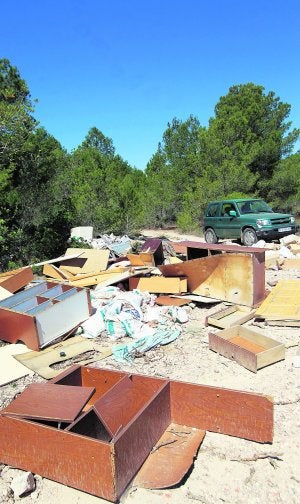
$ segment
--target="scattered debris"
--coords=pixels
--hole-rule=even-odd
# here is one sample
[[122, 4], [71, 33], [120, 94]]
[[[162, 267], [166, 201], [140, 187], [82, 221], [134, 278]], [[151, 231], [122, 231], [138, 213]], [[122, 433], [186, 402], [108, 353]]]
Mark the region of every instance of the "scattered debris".
[[26, 494], [28, 494], [34, 491], [36, 486], [34, 477], [32, 473], [30, 472], [24, 472], [24, 473], [18, 476], [14, 477], [12, 481], [10, 486], [13, 491], [15, 496], [20, 497]]

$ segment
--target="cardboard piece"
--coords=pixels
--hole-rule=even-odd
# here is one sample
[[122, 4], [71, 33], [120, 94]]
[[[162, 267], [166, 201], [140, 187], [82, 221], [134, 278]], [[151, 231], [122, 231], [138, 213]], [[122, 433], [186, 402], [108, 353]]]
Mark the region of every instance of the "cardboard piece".
[[30, 370], [14, 358], [15, 355], [19, 355], [28, 352], [26, 345], [20, 344], [11, 344], [0, 347], [0, 386], [4, 385], [18, 379], [28, 375], [32, 376], [34, 372]]

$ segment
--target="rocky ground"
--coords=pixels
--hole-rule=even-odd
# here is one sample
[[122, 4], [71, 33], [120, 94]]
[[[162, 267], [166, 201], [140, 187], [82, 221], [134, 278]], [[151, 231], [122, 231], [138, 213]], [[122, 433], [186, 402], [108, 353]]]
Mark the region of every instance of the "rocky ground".
[[[206, 315], [217, 310], [215, 305], [198, 305], [193, 307], [188, 307], [189, 321], [185, 324], [183, 333], [176, 341], [167, 346], [155, 349], [136, 359], [132, 365], [122, 365], [110, 358], [92, 366], [136, 372], [144, 374], [260, 393], [273, 397], [275, 411], [274, 440], [273, 444], [260, 444], [219, 434], [207, 433], [189, 475], [180, 486], [166, 490], [146, 490], [130, 486], [120, 500], [121, 504], [162, 504], [166, 502], [181, 504], [201, 503], [205, 504], [228, 503], [237, 504], [296, 503], [300, 501], [300, 369], [294, 366], [294, 358], [299, 352], [299, 336], [300, 332], [298, 328], [256, 326], [252, 328], [285, 344], [286, 348], [286, 356], [285, 360], [262, 369], [256, 374], [208, 349], [208, 332], [213, 328], [206, 328], [204, 324]], [[12, 503], [21, 501], [25, 504], [36, 502], [40, 504], [98, 504], [108, 502], [98, 498], [34, 475], [36, 489], [22, 498], [15, 496], [10, 484], [23, 472], [0, 464], [0, 502]], [[36, 375], [31, 378], [24, 378], [0, 388], [0, 403], [5, 406], [32, 381], [45, 381]], [[300, 278], [300, 273], [293, 271], [266, 271], [266, 282], [268, 288], [281, 278]], [[110, 346], [110, 340], [102, 338], [98, 340], [105, 346]], [[246, 324], [251, 327], [253, 321]]]

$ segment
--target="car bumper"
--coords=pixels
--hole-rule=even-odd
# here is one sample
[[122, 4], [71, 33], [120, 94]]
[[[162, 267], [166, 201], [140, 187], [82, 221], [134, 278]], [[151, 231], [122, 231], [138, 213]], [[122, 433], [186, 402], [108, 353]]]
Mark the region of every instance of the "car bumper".
[[[269, 229], [265, 229], [261, 228], [257, 230], [256, 231], [257, 237], [261, 239], [278, 239], [288, 235], [294, 234], [298, 231], [299, 227], [299, 226], [295, 225], [291, 225], [289, 226], [281, 227], [274, 229], [275, 228]], [[280, 229], [287, 229], [284, 231], [285, 230], [280, 231]]]

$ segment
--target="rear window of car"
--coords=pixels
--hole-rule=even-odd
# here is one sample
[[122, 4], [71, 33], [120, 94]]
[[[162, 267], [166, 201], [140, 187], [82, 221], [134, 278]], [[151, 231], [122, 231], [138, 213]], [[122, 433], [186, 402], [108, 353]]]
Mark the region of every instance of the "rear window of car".
[[215, 217], [218, 213], [218, 211], [219, 203], [214, 203], [210, 205], [209, 205], [206, 216], [209, 217]]

